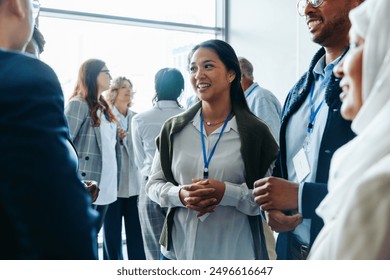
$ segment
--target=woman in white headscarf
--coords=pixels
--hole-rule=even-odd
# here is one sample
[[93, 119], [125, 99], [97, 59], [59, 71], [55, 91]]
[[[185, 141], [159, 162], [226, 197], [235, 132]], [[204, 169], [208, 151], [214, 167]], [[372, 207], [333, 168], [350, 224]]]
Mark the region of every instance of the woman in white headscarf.
[[351, 11], [350, 16], [352, 26], [350, 34], [351, 48], [345, 58], [334, 71], [338, 76], [342, 77], [340, 84], [343, 90], [341, 96], [343, 103], [341, 111], [344, 118], [352, 120], [352, 129], [358, 136], [336, 152], [332, 160], [329, 182], [329, 193], [317, 209], [317, 214], [323, 218], [325, 225], [315, 241], [308, 259], [390, 259], [390, 101], [390, 19], [388, 15], [390, 11], [390, 0], [366, 0], [363, 4]]

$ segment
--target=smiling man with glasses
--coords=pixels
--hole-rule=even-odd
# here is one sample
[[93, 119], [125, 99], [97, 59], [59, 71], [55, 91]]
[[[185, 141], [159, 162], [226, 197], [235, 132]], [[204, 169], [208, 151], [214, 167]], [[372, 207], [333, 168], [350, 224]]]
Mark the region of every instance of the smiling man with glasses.
[[308, 4], [310, 3], [310, 5], [314, 8], [316, 8], [320, 6], [324, 1], [325, 0], [301, 0], [297, 2], [297, 9], [300, 16], [305, 16], [305, 10]]
[[333, 154], [337, 149], [355, 136], [350, 127], [350, 123], [342, 118], [340, 114], [341, 102], [339, 98], [341, 90], [332, 70], [347, 50], [349, 43], [348, 33], [351, 25], [348, 16], [349, 11], [360, 4], [364, 0], [302, 0], [297, 3], [297, 8], [299, 15], [304, 17], [313, 42], [318, 44], [322, 47], [314, 56], [308, 70], [300, 79], [288, 94], [282, 114], [282, 120], [280, 134], [280, 153], [273, 176], [255, 181], [255, 200], [267, 214], [268, 222], [272, 229], [279, 233], [277, 243], [277, 259], [306, 259], [312, 244], [322, 227], [324, 222], [316, 215], [315, 210], [327, 193], [327, 184], [330, 162]]
[[0, 132], [0, 210], [0, 238], [3, 242], [0, 251], [0, 260], [29, 259], [97, 259], [96, 239], [97, 235], [95, 226], [97, 213], [92, 209], [90, 196], [77, 174], [78, 159], [70, 141], [69, 129], [64, 114], [64, 99], [60, 84], [56, 75], [50, 67], [34, 57], [22, 53], [32, 34], [34, 21], [33, 14], [38, 14], [39, 8], [37, 1], [25, 0], [0, 0]]

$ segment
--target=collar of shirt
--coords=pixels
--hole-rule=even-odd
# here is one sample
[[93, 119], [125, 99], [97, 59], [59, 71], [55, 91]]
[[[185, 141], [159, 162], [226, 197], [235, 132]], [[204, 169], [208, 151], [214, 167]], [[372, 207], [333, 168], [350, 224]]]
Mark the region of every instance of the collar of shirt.
[[174, 108], [178, 108], [178, 105], [176, 101], [170, 100], [163, 100], [156, 102], [153, 106], [153, 108], [157, 109]]
[[337, 65], [341, 59], [341, 55], [333, 61], [327, 65], [325, 65], [325, 54], [324, 56], [320, 58], [313, 69], [313, 73], [315, 81], [318, 81], [320, 78], [320, 76], [322, 81], [325, 77], [325, 74], [328, 69], [331, 68], [333, 69], [335, 65]]
[[[238, 133], [238, 129], [235, 115], [233, 115], [233, 116], [227, 124], [225, 129], [224, 133], [229, 131], [230, 129], [233, 130]], [[198, 131], [200, 131], [200, 110], [199, 110], [191, 122]], [[220, 133], [222, 126], [221, 126], [211, 133], [213, 134], [216, 133]]]

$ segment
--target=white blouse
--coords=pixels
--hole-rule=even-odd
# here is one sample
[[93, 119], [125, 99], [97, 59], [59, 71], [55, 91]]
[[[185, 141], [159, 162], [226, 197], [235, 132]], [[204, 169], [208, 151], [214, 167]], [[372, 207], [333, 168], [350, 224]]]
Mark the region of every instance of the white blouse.
[[[162, 252], [167, 258], [178, 259], [255, 259], [253, 239], [247, 215], [260, 215], [259, 206], [254, 202], [252, 192], [245, 183], [245, 169], [240, 150], [241, 146], [235, 116], [228, 122], [209, 165], [209, 177], [226, 183], [226, 189], [224, 195], [219, 205], [213, 212], [201, 218], [196, 218], [197, 212], [193, 210], [185, 208], [180, 201], [179, 194], [180, 187], [191, 183], [192, 178], [203, 178], [203, 158], [200, 131], [199, 111], [192, 121], [181, 131], [174, 135], [174, 147], [172, 163], [172, 169], [175, 180], [179, 183], [179, 188], [165, 180], [161, 167], [159, 153], [157, 152], [154, 158], [151, 175], [146, 186], [146, 191], [151, 199], [164, 207], [177, 207], [175, 214], [172, 232], [172, 248], [169, 252], [162, 248]], [[217, 140], [222, 126], [208, 136], [204, 133], [206, 148], [208, 156]]]
[[99, 183], [100, 192], [97, 199], [93, 204], [100, 205], [106, 205], [116, 201], [117, 197], [117, 162], [115, 146], [116, 146], [117, 124], [109, 121], [102, 115], [100, 127], [102, 147], [102, 166], [101, 179]]

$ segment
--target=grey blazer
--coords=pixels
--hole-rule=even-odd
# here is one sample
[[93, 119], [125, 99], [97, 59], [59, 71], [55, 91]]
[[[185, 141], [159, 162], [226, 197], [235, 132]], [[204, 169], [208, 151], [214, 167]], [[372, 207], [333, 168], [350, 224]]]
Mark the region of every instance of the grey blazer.
[[[93, 180], [99, 183], [101, 178], [102, 164], [102, 145], [101, 140], [100, 127], [92, 127], [92, 120], [90, 114], [90, 110], [86, 101], [80, 97], [73, 97], [65, 107], [65, 113], [69, 126], [71, 137], [73, 138], [73, 142], [78, 154], [79, 164], [79, 169], [78, 171], [82, 179], [87, 180]], [[118, 168], [118, 172], [120, 169], [120, 162], [121, 164], [119, 141], [117, 141], [116, 150]], [[119, 175], [118, 177], [118, 185], [119, 183]]]
[[[128, 108], [127, 117], [127, 130], [128, 134], [123, 142], [123, 145], [121, 145], [121, 159], [120, 182], [118, 190], [118, 197], [124, 198], [128, 198], [131, 196], [139, 195], [141, 186], [141, 175], [137, 168], [135, 164], [134, 148], [133, 147], [131, 131], [131, 122], [132, 118], [137, 114], [129, 109]], [[120, 113], [114, 106], [113, 111], [118, 117]]]

